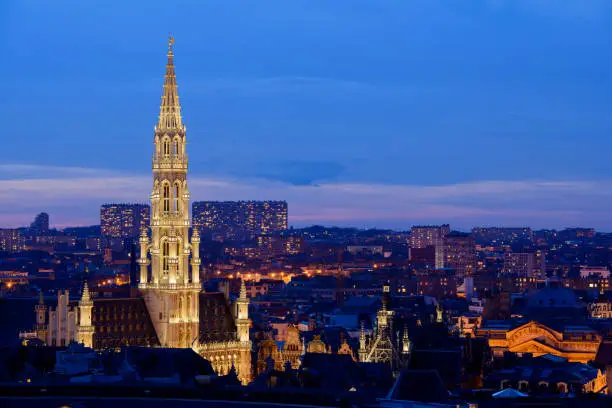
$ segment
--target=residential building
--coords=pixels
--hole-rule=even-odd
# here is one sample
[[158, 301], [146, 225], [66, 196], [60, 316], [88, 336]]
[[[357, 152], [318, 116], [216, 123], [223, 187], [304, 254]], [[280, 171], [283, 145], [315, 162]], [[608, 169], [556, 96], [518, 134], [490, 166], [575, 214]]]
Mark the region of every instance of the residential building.
[[202, 234], [208, 233], [220, 235], [231, 239], [262, 235], [267, 235], [284, 231], [288, 228], [288, 207], [286, 201], [199, 201], [193, 203], [192, 210], [193, 225]]
[[454, 232], [444, 237], [444, 267], [447, 268], [455, 269], [458, 277], [463, 277], [470, 274], [474, 271], [476, 259], [475, 258], [475, 242], [474, 237], [469, 234]]
[[101, 206], [100, 213], [101, 233], [103, 237], [114, 238], [131, 238], [139, 236], [143, 228], [148, 228], [150, 220], [150, 206], [146, 204], [124, 204], [106, 204]]
[[0, 251], [5, 252], [19, 252], [24, 250], [25, 246], [25, 238], [20, 230], [16, 229], [0, 229]]

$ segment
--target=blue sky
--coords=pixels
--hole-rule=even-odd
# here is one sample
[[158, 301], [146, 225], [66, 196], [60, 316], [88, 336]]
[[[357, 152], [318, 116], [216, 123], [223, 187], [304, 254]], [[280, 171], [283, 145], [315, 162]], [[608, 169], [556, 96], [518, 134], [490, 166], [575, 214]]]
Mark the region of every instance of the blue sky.
[[445, 222], [463, 230], [475, 225], [530, 225], [537, 227], [591, 226], [612, 231], [612, 72], [612, 4], [609, 0], [562, 1], [558, 0], [301, 0], [145, 1], [7, 0], [0, 2], [0, 45], [2, 49], [0, 115], [5, 142], [0, 150], [0, 226], [25, 225], [38, 211], [49, 210], [53, 225], [96, 224], [100, 203], [116, 201], [147, 201], [150, 188], [150, 159], [153, 127], [158, 113], [168, 32], [174, 33], [178, 83], [189, 142], [192, 199], [199, 200], [248, 199], [288, 199], [292, 225], [325, 224], [406, 228], [413, 224]]

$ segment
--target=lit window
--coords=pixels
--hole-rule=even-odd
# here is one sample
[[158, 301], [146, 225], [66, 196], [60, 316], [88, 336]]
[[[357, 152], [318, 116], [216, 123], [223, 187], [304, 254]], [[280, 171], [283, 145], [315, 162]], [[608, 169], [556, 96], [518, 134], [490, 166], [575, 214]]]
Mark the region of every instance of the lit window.
[[167, 241], [162, 244], [162, 269], [167, 272], [168, 268], [169, 250], [169, 244]]
[[170, 210], [170, 187], [168, 184], [164, 184], [163, 189], [163, 211], [167, 214]]

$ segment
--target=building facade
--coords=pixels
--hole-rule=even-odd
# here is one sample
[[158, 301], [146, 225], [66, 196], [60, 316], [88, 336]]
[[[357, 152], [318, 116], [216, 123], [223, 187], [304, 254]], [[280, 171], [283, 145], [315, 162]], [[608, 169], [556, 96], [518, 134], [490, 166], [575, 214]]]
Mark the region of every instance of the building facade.
[[456, 233], [448, 234], [444, 239], [444, 267], [456, 270], [458, 277], [463, 277], [469, 275], [474, 271], [476, 260], [476, 254], [474, 237], [468, 234], [460, 233], [454, 232]]
[[192, 214], [194, 227], [202, 233], [209, 233], [218, 234], [224, 237], [232, 239], [272, 234], [284, 231], [288, 228], [288, 204], [284, 201], [199, 201], [193, 203]]
[[376, 316], [376, 326], [374, 331], [371, 336], [368, 336], [362, 323], [361, 331], [359, 341], [359, 361], [370, 363], [381, 363], [388, 364], [395, 373], [400, 369], [408, 366], [413, 346], [408, 334], [407, 327], [404, 327], [401, 342], [394, 338], [392, 324], [395, 314], [389, 307], [390, 286], [384, 284], [383, 289], [383, 294], [382, 305]]
[[25, 250], [25, 238], [21, 231], [17, 229], [0, 229], [0, 251], [5, 252], [19, 252]]
[[476, 330], [476, 336], [487, 338], [492, 351], [495, 357], [502, 359], [504, 352], [508, 351], [519, 354], [528, 353], [535, 357], [547, 354], [555, 355], [566, 359], [571, 362], [587, 363], [595, 358], [599, 346], [602, 340], [600, 335], [594, 330], [586, 326], [567, 326], [560, 330], [556, 330], [536, 321], [532, 321], [510, 329], [505, 326], [496, 326], [485, 324], [480, 328]]

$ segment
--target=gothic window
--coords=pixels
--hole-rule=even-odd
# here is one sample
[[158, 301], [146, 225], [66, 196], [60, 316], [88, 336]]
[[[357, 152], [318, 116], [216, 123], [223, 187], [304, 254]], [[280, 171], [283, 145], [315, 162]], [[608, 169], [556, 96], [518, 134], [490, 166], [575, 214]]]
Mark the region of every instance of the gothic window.
[[168, 156], [170, 155], [171, 149], [170, 140], [167, 138], [165, 138], [163, 142], [163, 152], [164, 156]]
[[162, 245], [162, 270], [167, 272], [169, 268], [168, 266], [169, 254], [169, 242], [165, 241]]
[[174, 197], [173, 195], [174, 201], [173, 210], [176, 212], [180, 211], [179, 210], [179, 197], [180, 191], [179, 184], [177, 183], [175, 183], [174, 188]]
[[174, 140], [174, 156], [177, 157], [179, 156], [180, 148], [180, 143], [178, 138]]
[[163, 189], [163, 209], [164, 213], [168, 213], [170, 210], [170, 185], [168, 184], [164, 184]]

